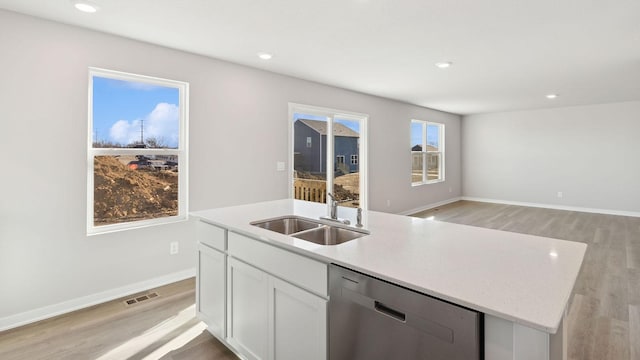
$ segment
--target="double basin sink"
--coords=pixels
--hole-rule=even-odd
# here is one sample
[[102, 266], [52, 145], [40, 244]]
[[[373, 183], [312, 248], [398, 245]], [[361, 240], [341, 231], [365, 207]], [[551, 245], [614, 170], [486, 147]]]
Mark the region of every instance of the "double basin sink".
[[370, 234], [367, 231], [348, 228], [298, 216], [284, 216], [275, 218], [251, 222], [250, 224], [265, 229], [311, 242], [321, 245], [335, 245], [349, 241]]

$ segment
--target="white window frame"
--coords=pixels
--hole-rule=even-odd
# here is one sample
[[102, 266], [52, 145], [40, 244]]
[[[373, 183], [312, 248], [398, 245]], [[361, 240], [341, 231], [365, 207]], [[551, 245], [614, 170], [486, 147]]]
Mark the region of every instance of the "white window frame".
[[[347, 120], [360, 121], [359, 151], [360, 193], [360, 208], [367, 211], [369, 202], [368, 181], [368, 165], [367, 161], [368, 147], [368, 121], [369, 115], [365, 114], [309, 105], [293, 103], [288, 103], [289, 113], [289, 170], [288, 184], [289, 198], [294, 199], [293, 187], [294, 161], [294, 113], [301, 113], [326, 116], [328, 125], [327, 134], [333, 134], [333, 120], [337, 118]], [[333, 169], [334, 153], [334, 136], [327, 136], [326, 169]], [[327, 189], [333, 189], [333, 176], [327, 176]], [[327, 203], [327, 209], [329, 210], [331, 204]]]
[[309, 148], [313, 147], [312, 146], [312, 137], [308, 136], [310, 137], [307, 137], [306, 143], [306, 147]]
[[[424, 154], [422, 157], [423, 164], [422, 165], [422, 181], [414, 182], [412, 181], [411, 185], [414, 186], [437, 183], [445, 181], [445, 124], [436, 122], [433, 122], [415, 119], [411, 119], [411, 124], [420, 124], [422, 128], [422, 144], [421, 142], [422, 151], [411, 151], [411, 168], [413, 168], [413, 153], [420, 153]], [[438, 127], [439, 151], [427, 151], [427, 129], [429, 125], [434, 125]], [[428, 154], [437, 154], [439, 158], [439, 175], [437, 179], [432, 180], [428, 180]]]
[[[87, 152], [87, 235], [95, 235], [182, 221], [188, 219], [188, 115], [189, 83], [123, 72], [91, 67], [89, 71], [88, 92], [88, 123]], [[93, 148], [93, 77], [101, 77], [119, 80], [141, 82], [153, 85], [177, 88], [179, 92], [179, 107], [180, 113], [179, 136], [179, 147], [175, 149], [121, 148]], [[174, 216], [98, 226], [94, 226], [94, 156], [113, 156], [115, 155], [178, 155], [178, 214]]]
[[351, 165], [358, 165], [358, 155], [352, 154], [351, 157], [350, 161]]
[[344, 155], [337, 155], [336, 158], [336, 164], [345, 164], [346, 159]]

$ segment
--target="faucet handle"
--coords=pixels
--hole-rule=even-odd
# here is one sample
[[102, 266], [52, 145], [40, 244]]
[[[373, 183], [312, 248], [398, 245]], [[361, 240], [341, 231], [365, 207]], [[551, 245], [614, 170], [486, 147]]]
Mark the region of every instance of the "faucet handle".
[[336, 201], [334, 195], [333, 195], [329, 192], [327, 192], [327, 195], [334, 201]]
[[357, 220], [356, 227], [363, 227], [362, 220], [362, 208], [358, 207], [357, 210]]

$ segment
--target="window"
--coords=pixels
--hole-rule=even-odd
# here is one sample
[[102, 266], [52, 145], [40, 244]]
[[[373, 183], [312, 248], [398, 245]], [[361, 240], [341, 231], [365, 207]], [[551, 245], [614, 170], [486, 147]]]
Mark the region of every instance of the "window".
[[306, 147], [309, 148], [313, 147], [312, 146], [312, 137], [307, 137], [306, 143]]
[[411, 140], [412, 170], [411, 177], [412, 185], [419, 185], [444, 181], [444, 124], [430, 122], [419, 120], [411, 120]]
[[87, 234], [96, 234], [164, 223], [186, 219], [187, 209], [187, 145], [188, 83], [94, 68], [89, 69], [88, 178]]
[[[289, 104], [289, 113], [291, 121], [290, 154], [291, 173], [290, 184], [290, 198], [322, 203], [327, 203], [327, 192], [331, 192], [340, 203], [340, 206], [366, 208], [366, 160], [366, 123], [367, 115], [297, 104]], [[314, 148], [307, 147], [309, 139], [313, 139]]]

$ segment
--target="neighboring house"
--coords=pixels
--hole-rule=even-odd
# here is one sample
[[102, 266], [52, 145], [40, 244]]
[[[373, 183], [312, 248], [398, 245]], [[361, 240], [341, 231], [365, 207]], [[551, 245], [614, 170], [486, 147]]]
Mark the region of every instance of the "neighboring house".
[[[326, 173], [326, 167], [327, 122], [323, 121], [303, 119], [298, 119], [294, 124], [295, 139], [294, 140], [294, 166], [295, 170], [306, 171], [313, 173]], [[334, 164], [334, 171], [339, 169], [346, 173], [359, 172], [359, 133], [351, 129], [340, 123], [334, 122], [333, 126], [334, 136], [334, 153], [335, 159]]]

